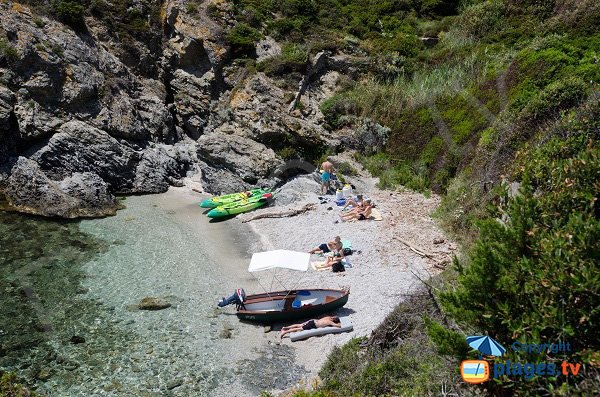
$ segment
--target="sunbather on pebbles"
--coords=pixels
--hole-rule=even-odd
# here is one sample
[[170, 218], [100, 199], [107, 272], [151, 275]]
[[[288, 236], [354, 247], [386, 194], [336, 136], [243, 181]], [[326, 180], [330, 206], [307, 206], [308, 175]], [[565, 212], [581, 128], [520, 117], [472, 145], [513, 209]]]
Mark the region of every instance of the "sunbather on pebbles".
[[352, 199], [347, 200], [347, 201], [342, 210], [344, 210], [350, 206], [352, 206], [352, 209], [361, 208], [363, 208], [365, 204], [365, 200], [364, 200], [362, 195], [357, 195], [357, 199], [356, 201]]
[[371, 215], [371, 210], [372, 212], [373, 205], [370, 199], [368, 199], [363, 202], [365, 203], [363, 208], [358, 207], [354, 208], [344, 215], [344, 213], [340, 214], [341, 220], [344, 221], [348, 221], [353, 219], [360, 220], [364, 220], [368, 219]]

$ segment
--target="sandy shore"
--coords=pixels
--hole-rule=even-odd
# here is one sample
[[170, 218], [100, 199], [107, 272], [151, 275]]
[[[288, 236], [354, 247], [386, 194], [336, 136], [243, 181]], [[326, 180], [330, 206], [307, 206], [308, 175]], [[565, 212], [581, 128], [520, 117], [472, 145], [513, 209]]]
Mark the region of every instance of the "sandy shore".
[[[424, 279], [440, 271], [435, 265], [449, 258], [457, 246], [446, 237], [430, 216], [439, 203], [439, 198], [433, 195], [429, 198], [417, 193], [380, 191], [374, 187], [375, 180], [368, 178], [358, 179], [353, 181], [364, 193], [374, 200], [383, 217], [381, 221], [372, 220], [349, 222], [339, 222], [340, 207], [335, 206], [333, 195], [325, 196], [328, 202], [321, 204], [318, 184], [311, 177], [305, 176], [289, 182], [278, 194], [279, 199], [272, 205], [238, 217], [233, 222], [241, 222], [260, 214], [278, 212], [299, 208], [308, 203], [317, 204], [315, 209], [293, 217], [260, 219], [246, 222], [258, 236], [252, 249], [256, 251], [279, 249], [306, 251], [338, 235], [351, 241], [355, 253], [350, 257], [351, 267], [341, 274], [328, 271], [319, 272], [309, 269], [302, 279], [300, 286], [308, 287], [335, 288], [349, 287], [351, 292], [348, 303], [336, 314], [349, 316], [354, 326], [354, 332], [335, 335], [329, 335], [293, 343], [285, 338], [283, 343], [295, 347], [297, 364], [304, 366], [310, 373], [307, 380], [316, 375], [333, 347], [342, 344], [355, 337], [368, 336], [397, 304], [421, 282], [414, 275]], [[433, 255], [434, 259], [423, 257], [395, 238], [403, 239], [416, 247]], [[283, 278], [292, 286], [297, 280], [298, 274], [286, 274]], [[269, 341], [276, 342], [279, 337], [278, 332], [272, 332], [264, 335]], [[314, 255], [313, 260], [318, 261], [320, 256]]]

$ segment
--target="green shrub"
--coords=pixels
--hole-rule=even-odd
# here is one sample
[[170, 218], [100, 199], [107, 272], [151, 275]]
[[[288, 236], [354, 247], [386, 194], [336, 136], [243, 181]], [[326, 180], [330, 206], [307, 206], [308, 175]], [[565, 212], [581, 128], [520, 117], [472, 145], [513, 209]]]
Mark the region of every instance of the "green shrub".
[[533, 122], [550, 116], [562, 109], [571, 107], [582, 101], [587, 95], [588, 86], [584, 81], [577, 77], [568, 77], [552, 83], [532, 98], [526, 105], [521, 113], [520, 117]]
[[[600, 163], [600, 151], [591, 144], [572, 157], [565, 147], [580, 147], [585, 137], [578, 136], [565, 140], [554, 139], [529, 156], [519, 195], [510, 200], [506, 212], [508, 221], [505, 225], [492, 218], [480, 223], [480, 235], [470, 256], [469, 266], [458, 268], [460, 276], [455, 290], [442, 293], [441, 299], [445, 308], [461, 323], [487, 333], [506, 346], [516, 340], [529, 343], [551, 343], [561, 340], [568, 340], [576, 344], [576, 350], [561, 359], [580, 362], [591, 371], [589, 352], [598, 352], [600, 337], [600, 272], [598, 268], [600, 253], [596, 246], [600, 238], [600, 221], [597, 198]], [[551, 380], [541, 377], [529, 382], [511, 382], [503, 380], [488, 384], [494, 394], [504, 387], [511, 387], [513, 393], [524, 393], [550, 389], [563, 382], [575, 383], [582, 379], [562, 378]], [[506, 357], [518, 362], [552, 361], [558, 359], [540, 354], [515, 352], [511, 350]], [[571, 391], [581, 390], [584, 383]]]
[[295, 148], [290, 146], [286, 146], [276, 152], [282, 159], [287, 160], [294, 158], [298, 155]]
[[302, 46], [297, 44], [289, 43], [285, 43], [282, 47], [282, 55], [281, 53], [282, 59], [286, 62], [303, 64], [307, 62], [308, 58], [308, 53], [306, 49]]
[[254, 54], [256, 43], [264, 37], [259, 32], [259, 31], [245, 23], [239, 23], [228, 31], [226, 37], [231, 46], [234, 53], [239, 56], [246, 56]]
[[5, 397], [37, 397], [41, 396], [38, 393], [32, 392], [18, 382], [16, 375], [12, 373], [4, 373], [0, 370], [0, 396]]
[[14, 59], [18, 57], [18, 53], [15, 47], [13, 46], [5, 40], [0, 38], [0, 55], [8, 59]]
[[85, 30], [85, 25], [84, 17], [85, 11], [85, 6], [86, 2], [83, 0], [52, 0], [52, 8], [58, 19], [76, 30]]
[[455, 356], [459, 359], [463, 359], [466, 358], [467, 353], [470, 349], [465, 340], [465, 336], [457, 332], [448, 329], [439, 323], [425, 316], [424, 321], [428, 336], [436, 346], [440, 354], [445, 355]]
[[376, 52], [397, 52], [399, 55], [407, 57], [414, 57], [418, 52], [424, 48], [423, 44], [419, 38], [414, 33], [396, 32], [392, 38], [383, 36], [373, 40], [373, 45]]
[[390, 161], [388, 156], [384, 153], [380, 153], [367, 157], [359, 158], [363, 165], [371, 174], [376, 176], [379, 175], [391, 167]]
[[33, 21], [35, 25], [39, 28], [41, 28], [45, 27], [46, 24], [43, 19], [42, 19], [38, 17], [34, 17]]
[[186, 9], [187, 13], [194, 14], [198, 12], [198, 4], [193, 1], [191, 1], [186, 4]]
[[323, 101], [320, 106], [320, 110], [323, 114], [325, 118], [326, 126], [330, 128], [336, 128], [340, 126], [340, 118], [345, 115], [357, 113], [357, 106], [353, 98], [343, 94], [337, 94]]
[[294, 72], [304, 73], [307, 63], [308, 57], [308, 53], [304, 47], [300, 45], [291, 43], [285, 43], [282, 47], [282, 51], [281, 55], [265, 59], [257, 65], [257, 69], [270, 76], [280, 76]]
[[425, 166], [429, 166], [433, 164], [436, 160], [444, 147], [444, 143], [441, 137], [435, 135], [429, 142], [424, 149], [421, 155], [421, 160]]
[[335, 168], [337, 172], [343, 175], [350, 176], [358, 175], [356, 170], [350, 163], [346, 162], [342, 162], [337, 164], [336, 164]]

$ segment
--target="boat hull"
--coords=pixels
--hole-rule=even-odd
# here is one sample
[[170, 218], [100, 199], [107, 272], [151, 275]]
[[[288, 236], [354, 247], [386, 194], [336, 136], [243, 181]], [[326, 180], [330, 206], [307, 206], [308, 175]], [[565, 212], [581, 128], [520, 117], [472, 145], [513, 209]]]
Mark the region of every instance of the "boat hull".
[[226, 217], [250, 211], [261, 206], [265, 205], [271, 197], [272, 197], [270, 193], [266, 193], [261, 196], [255, 196], [249, 199], [245, 199], [232, 203], [214, 208], [209, 211], [206, 215], [210, 218], [215, 218]]
[[[269, 323], [291, 321], [315, 317], [327, 313], [329, 313], [345, 305], [348, 302], [349, 292], [341, 290], [314, 289], [312, 290], [284, 291], [272, 292], [268, 294], [263, 294], [249, 295], [245, 302], [245, 306], [239, 309], [236, 314], [240, 320], [262, 323]], [[297, 292], [308, 292], [314, 295], [321, 295], [334, 299], [326, 300], [318, 304], [308, 304], [297, 307], [293, 307], [289, 304], [281, 303], [287, 301], [290, 303], [300, 296]], [[280, 303], [283, 307], [279, 310], [250, 310], [243, 308], [246, 307], [250, 308], [256, 301], [263, 302]], [[302, 295], [308, 298], [311, 295]]]
[[241, 192], [224, 195], [207, 199], [200, 203], [199, 202], [199, 206], [203, 208], [214, 208], [225, 205], [237, 202], [246, 199], [264, 194], [269, 192], [269, 189], [253, 189], [246, 192]]

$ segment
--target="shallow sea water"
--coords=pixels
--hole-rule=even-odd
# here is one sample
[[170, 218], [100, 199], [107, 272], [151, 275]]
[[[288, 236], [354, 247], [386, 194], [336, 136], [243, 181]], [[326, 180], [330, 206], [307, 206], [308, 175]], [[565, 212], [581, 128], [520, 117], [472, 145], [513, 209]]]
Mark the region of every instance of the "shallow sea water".
[[[286, 387], [301, 378], [305, 370], [293, 364], [294, 351], [290, 348], [269, 343], [258, 326], [240, 323], [231, 309], [222, 311], [215, 308], [217, 299], [240, 286], [253, 290], [258, 286], [245, 271], [250, 257], [246, 241], [251, 236], [248, 230], [221, 223], [210, 224], [192, 197], [170, 193], [161, 195], [128, 197], [124, 202], [126, 208], [113, 217], [76, 222], [54, 221], [0, 212], [0, 369], [14, 371], [44, 395], [69, 396], [112, 395], [119, 396], [165, 396], [258, 395], [261, 390]], [[160, 311], [139, 311], [134, 307], [145, 296], [160, 297], [173, 305]]]

